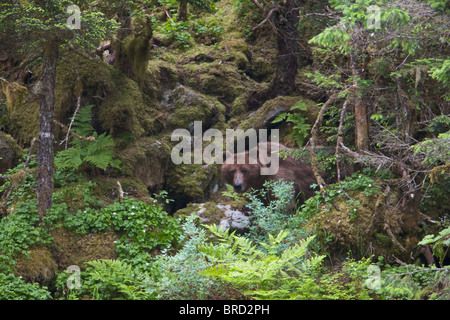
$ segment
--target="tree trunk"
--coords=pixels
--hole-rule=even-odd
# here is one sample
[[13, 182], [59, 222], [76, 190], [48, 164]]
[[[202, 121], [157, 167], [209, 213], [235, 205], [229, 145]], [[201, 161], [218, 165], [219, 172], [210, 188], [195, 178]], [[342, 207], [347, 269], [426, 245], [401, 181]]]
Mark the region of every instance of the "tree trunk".
[[292, 0], [287, 0], [286, 2], [278, 3], [278, 8], [273, 13], [270, 19], [276, 30], [277, 56], [277, 66], [275, 76], [271, 83], [269, 96], [287, 95], [295, 90], [295, 79], [297, 74], [298, 64], [298, 43], [299, 39], [297, 27], [299, 20], [299, 16], [298, 1]]
[[178, 17], [178, 21], [187, 21], [188, 14], [187, 5], [187, 0], [180, 0], [179, 3]]
[[366, 106], [362, 98], [361, 91], [358, 85], [358, 79], [363, 79], [363, 75], [360, 69], [361, 64], [360, 59], [356, 53], [350, 53], [352, 75], [355, 79], [353, 86], [353, 101], [354, 105], [355, 127], [355, 141], [356, 151], [360, 153], [364, 150], [369, 150], [369, 124], [368, 122]]
[[55, 99], [54, 94], [57, 62], [58, 58], [58, 45], [56, 41], [52, 40], [48, 40], [44, 46], [43, 67], [43, 71], [41, 83], [41, 97], [39, 123], [39, 145], [37, 153], [38, 170], [36, 176], [36, 191], [38, 203], [38, 209], [40, 220], [45, 216], [47, 210], [51, 208], [52, 204], [53, 182], [52, 183], [53, 171], [53, 163], [54, 157], [53, 144], [54, 138], [53, 129], [54, 107]]

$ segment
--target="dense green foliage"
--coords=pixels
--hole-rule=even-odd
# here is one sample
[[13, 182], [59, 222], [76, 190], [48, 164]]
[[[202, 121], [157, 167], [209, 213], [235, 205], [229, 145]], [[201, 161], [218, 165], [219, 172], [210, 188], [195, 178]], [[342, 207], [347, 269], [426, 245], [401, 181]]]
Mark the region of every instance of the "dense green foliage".
[[[450, 121], [449, 96], [450, 78], [448, 1], [350, 0], [268, 2], [251, 0], [23, 1], [10, 0], [0, 4], [0, 129], [6, 138], [0, 142], [0, 300], [178, 300], [182, 299], [375, 300], [449, 299], [450, 195]], [[193, 131], [195, 121], [202, 121], [203, 129], [279, 129], [281, 143], [296, 147], [285, 152], [326, 173], [326, 181], [311, 185], [317, 192], [298, 207], [291, 182], [267, 180], [262, 189], [238, 195], [231, 186], [221, 191], [220, 165], [176, 165], [170, 161], [174, 128]], [[48, 43], [57, 47], [54, 112], [49, 113], [55, 133], [52, 207], [39, 217], [36, 178], [38, 171], [36, 148], [39, 143], [39, 107], [42, 97], [43, 53]], [[282, 51], [285, 43], [297, 43], [298, 71], [280, 69], [290, 54]], [[232, 223], [236, 212], [248, 219], [249, 225], [242, 229], [225, 229], [223, 222]], [[74, 13], [72, 5], [80, 7], [80, 29], [67, 26]], [[277, 82], [294, 73], [292, 91], [277, 87]], [[359, 148], [360, 127], [365, 125], [366, 147]], [[300, 20], [289, 28], [291, 11]], [[287, 4], [296, 4], [286, 13]], [[212, 147], [204, 138], [203, 147]], [[361, 118], [356, 109], [365, 110]]]

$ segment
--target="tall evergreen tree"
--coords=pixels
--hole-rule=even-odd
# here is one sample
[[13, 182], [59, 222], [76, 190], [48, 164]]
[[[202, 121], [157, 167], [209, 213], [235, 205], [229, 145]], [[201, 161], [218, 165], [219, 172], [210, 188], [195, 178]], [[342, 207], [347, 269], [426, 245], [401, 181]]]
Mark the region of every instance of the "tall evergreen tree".
[[99, 42], [117, 29], [117, 22], [112, 19], [106, 19], [102, 13], [96, 10], [95, 1], [81, 0], [77, 1], [61, 0], [33, 0], [27, 1], [11, 0], [0, 4], [0, 32], [7, 34], [13, 45], [22, 50], [34, 50], [40, 53], [43, 65], [43, 70], [39, 88], [40, 103], [39, 132], [39, 145], [37, 153], [38, 168], [36, 176], [36, 191], [38, 202], [38, 211], [41, 219], [52, 205], [53, 181], [53, 153], [54, 136], [53, 129], [54, 107], [55, 100], [54, 95], [57, 64], [61, 54], [70, 49], [84, 53], [95, 49]]

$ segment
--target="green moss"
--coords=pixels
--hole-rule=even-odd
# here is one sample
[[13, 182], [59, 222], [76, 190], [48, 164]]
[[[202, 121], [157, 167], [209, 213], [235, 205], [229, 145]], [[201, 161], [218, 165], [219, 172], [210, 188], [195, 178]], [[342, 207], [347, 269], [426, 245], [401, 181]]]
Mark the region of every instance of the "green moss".
[[13, 137], [3, 132], [0, 132], [0, 173], [2, 173], [8, 169], [16, 166], [18, 161], [20, 158], [22, 151], [20, 147], [17, 144]]
[[39, 105], [29, 94], [27, 88], [15, 82], [8, 82], [2, 79], [1, 83], [2, 95], [5, 99], [6, 105], [9, 132], [21, 143], [28, 144], [38, 135], [39, 117]]
[[148, 195], [148, 192], [153, 193], [159, 192], [163, 187], [165, 179], [165, 174], [169, 165], [172, 146], [170, 140], [170, 135], [166, 134], [149, 137], [142, 137], [134, 142], [126, 144], [122, 150], [118, 151], [122, 164], [122, 175], [121, 182], [124, 188], [129, 185], [131, 189], [135, 189], [140, 194]]
[[246, 130], [252, 128], [256, 129], [265, 128], [270, 125], [272, 120], [279, 114], [283, 112], [287, 112], [292, 106], [300, 100], [300, 97], [280, 96], [273, 99], [267, 101], [258, 109], [254, 112], [247, 114], [246, 119], [241, 122], [239, 126], [241, 129]]
[[375, 236], [377, 243], [378, 244], [383, 247], [388, 247], [393, 244], [392, 243], [391, 239], [386, 234], [378, 233]]
[[194, 121], [201, 121], [204, 130], [210, 127], [222, 127], [225, 117], [225, 107], [215, 99], [198, 93], [181, 85], [178, 85], [172, 90], [165, 91], [162, 106], [167, 109], [168, 114], [166, 128], [170, 130], [180, 128], [191, 129]]
[[[57, 80], [55, 94], [55, 114], [57, 119], [64, 122], [71, 117], [76, 105], [76, 99], [81, 89], [85, 98], [84, 104], [94, 104], [95, 120], [103, 130], [110, 132], [115, 136], [125, 133], [131, 133], [133, 137], [138, 137], [146, 133], [156, 133], [162, 128], [157, 120], [159, 113], [147, 100], [140, 90], [138, 83], [129, 78], [121, 72], [113, 67], [104, 63], [94, 63], [86, 59], [71, 55], [69, 58], [74, 64], [63, 61], [57, 66]], [[77, 72], [81, 83], [77, 83]]]
[[256, 59], [252, 61], [250, 69], [248, 72], [249, 76], [257, 81], [261, 82], [262, 81], [269, 81], [274, 73], [275, 72], [274, 67], [271, 63], [264, 58], [260, 57], [257, 57]]
[[21, 276], [24, 281], [32, 283], [34, 282], [38, 282], [42, 285], [49, 285], [52, 278], [56, 275], [57, 269], [57, 264], [51, 252], [48, 248], [44, 247], [36, 247], [29, 250], [28, 254], [16, 259], [15, 270], [15, 276]]
[[65, 269], [71, 265], [83, 266], [85, 262], [100, 259], [116, 259], [117, 255], [114, 242], [118, 240], [119, 238], [114, 232], [110, 231], [95, 233], [91, 233], [84, 235], [79, 234], [65, 228], [60, 228], [51, 231], [54, 241], [53, 255], [59, 269]]

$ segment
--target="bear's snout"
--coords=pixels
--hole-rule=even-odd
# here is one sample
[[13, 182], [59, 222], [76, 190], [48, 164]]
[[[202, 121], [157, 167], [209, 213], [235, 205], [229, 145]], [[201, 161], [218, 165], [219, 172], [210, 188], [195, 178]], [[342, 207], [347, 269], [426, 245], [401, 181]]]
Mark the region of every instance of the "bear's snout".
[[240, 183], [235, 183], [233, 187], [234, 187], [234, 191], [239, 193], [243, 192], [243, 185]]

